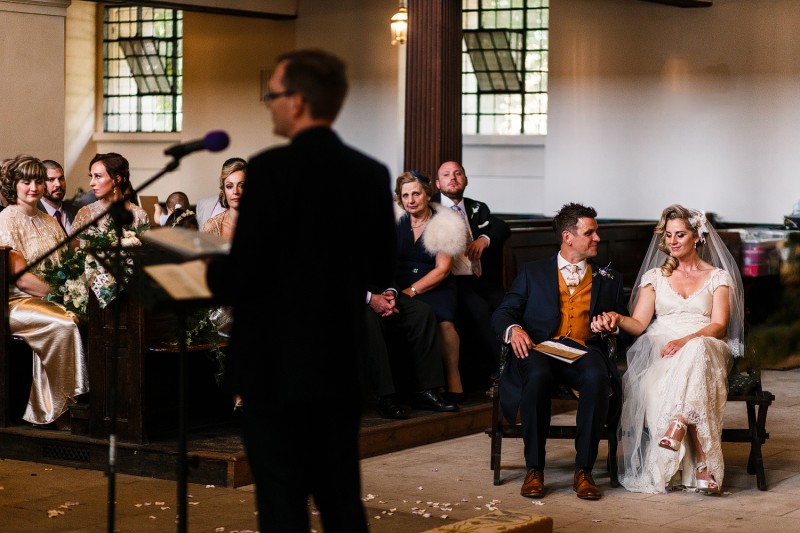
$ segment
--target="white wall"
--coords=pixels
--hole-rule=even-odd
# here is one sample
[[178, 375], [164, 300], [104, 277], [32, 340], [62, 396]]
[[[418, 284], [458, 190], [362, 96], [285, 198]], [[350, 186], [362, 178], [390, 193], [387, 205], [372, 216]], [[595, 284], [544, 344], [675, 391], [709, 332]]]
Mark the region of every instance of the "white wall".
[[800, 83], [800, 3], [793, 0], [715, 0], [711, 8], [684, 9], [636, 0], [552, 0], [550, 26], [548, 134], [542, 146], [497, 143], [472, 145], [473, 137], [466, 138], [463, 158], [471, 183], [470, 195], [485, 199], [495, 212], [552, 214], [566, 201], [581, 201], [596, 207], [603, 218], [655, 219], [668, 204], [677, 202], [719, 214], [726, 221], [780, 224], [800, 197]]
[[[549, 104], [549, 130], [546, 138], [509, 139], [465, 138], [463, 160], [471, 180], [469, 195], [486, 200], [494, 211], [551, 214], [568, 200], [583, 201], [597, 207], [602, 217], [654, 219], [668, 203], [679, 202], [716, 213], [728, 221], [779, 223], [800, 197], [800, 134], [800, 3], [795, 0], [715, 0], [711, 8], [683, 9], [637, 0], [552, 0], [551, 10]], [[279, 51], [302, 46], [321, 46], [340, 54], [350, 65], [351, 92], [335, 127], [347, 142], [384, 161], [395, 175], [402, 170], [402, 49], [389, 44], [388, 20], [397, 8], [397, 0], [299, 0], [296, 21], [273, 21], [204, 14], [186, 15], [185, 132], [135, 147], [100, 136], [87, 140], [87, 92], [94, 75], [86, 55], [89, 20], [80, 19], [66, 46], [68, 67], [66, 141], [46, 128], [31, 127], [31, 117], [46, 121], [59, 114], [59, 102], [44, 85], [25, 93], [18, 84], [0, 94], [6, 123], [0, 136], [0, 153], [4, 158], [21, 150], [51, 154], [54, 146], [66, 145], [66, 161], [75, 161], [73, 176], [83, 177], [95, 148], [126, 150], [135, 158], [135, 179], [141, 181], [167, 161], [161, 151], [172, 142], [194, 139], [213, 129], [225, 129], [231, 135], [232, 147], [220, 154], [194, 154], [183, 161], [180, 169], [157, 189], [159, 195], [183, 187], [194, 198], [215, 192], [219, 162], [226, 156], [248, 154], [285, 140], [272, 136], [268, 112], [257, 99], [258, 76]], [[47, 50], [58, 49], [59, 31], [39, 31], [30, 51], [15, 19], [4, 14], [0, 24], [0, 62], [7, 87], [12, 74], [22, 76], [22, 82], [36, 85], [42, 78], [39, 44], [51, 38]], [[67, 13], [86, 15], [85, 2], [74, 0]], [[24, 71], [16, 67], [18, 58], [31, 56]], [[59, 23], [42, 18], [48, 28]]]
[[350, 91], [342, 111], [334, 127], [341, 135], [344, 141], [385, 163], [394, 177], [402, 172], [403, 150], [403, 138], [398, 113], [399, 99], [398, 90], [405, 76], [399, 72], [403, 48], [391, 45], [389, 21], [398, 8], [397, 0], [338, 0], [334, 2], [300, 0], [299, 16], [296, 25], [297, 47], [322, 47], [338, 55], [347, 62]]
[[574, 0], [551, 2], [549, 113], [544, 211], [551, 212], [568, 200], [583, 200], [595, 206], [602, 217], [655, 219], [666, 205], [676, 202], [716, 213], [727, 221], [780, 223], [800, 196], [800, 85], [797, 78], [800, 73], [800, 2], [789, 0], [715, 0], [711, 8], [683, 9], [635, 0]]

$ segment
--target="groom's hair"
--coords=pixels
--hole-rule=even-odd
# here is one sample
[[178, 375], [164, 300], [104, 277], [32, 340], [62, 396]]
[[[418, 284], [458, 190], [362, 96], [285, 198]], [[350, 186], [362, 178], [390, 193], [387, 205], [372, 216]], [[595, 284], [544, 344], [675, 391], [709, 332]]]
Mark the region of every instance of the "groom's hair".
[[578, 203], [567, 203], [562, 206], [553, 219], [553, 228], [555, 233], [560, 239], [563, 231], [567, 230], [574, 234], [576, 230], [579, 218], [596, 218], [597, 214], [596, 210], [592, 207], [588, 207]]

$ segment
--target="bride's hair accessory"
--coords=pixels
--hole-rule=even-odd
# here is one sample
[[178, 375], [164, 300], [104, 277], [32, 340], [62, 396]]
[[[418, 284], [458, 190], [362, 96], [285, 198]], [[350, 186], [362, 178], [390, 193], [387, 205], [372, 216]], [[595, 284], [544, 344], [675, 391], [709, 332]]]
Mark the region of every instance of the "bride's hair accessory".
[[705, 243], [705, 235], [709, 234], [708, 226], [708, 222], [704, 212], [692, 209], [690, 209], [691, 216], [688, 221], [691, 226], [696, 230], [700, 238], [700, 243]]
[[[191, 210], [187, 209], [176, 218], [172, 224], [172, 228], [178, 226], [183, 219], [190, 216], [194, 216], [196, 214]], [[176, 209], [180, 206], [176, 205]]]

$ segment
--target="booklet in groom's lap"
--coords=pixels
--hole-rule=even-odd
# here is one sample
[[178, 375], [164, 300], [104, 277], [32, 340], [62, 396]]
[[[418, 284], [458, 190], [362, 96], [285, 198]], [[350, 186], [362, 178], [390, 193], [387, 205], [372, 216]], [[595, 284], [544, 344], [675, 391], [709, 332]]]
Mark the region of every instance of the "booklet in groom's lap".
[[588, 351], [569, 346], [556, 340], [548, 340], [533, 346], [533, 349], [556, 359], [572, 364], [585, 354]]

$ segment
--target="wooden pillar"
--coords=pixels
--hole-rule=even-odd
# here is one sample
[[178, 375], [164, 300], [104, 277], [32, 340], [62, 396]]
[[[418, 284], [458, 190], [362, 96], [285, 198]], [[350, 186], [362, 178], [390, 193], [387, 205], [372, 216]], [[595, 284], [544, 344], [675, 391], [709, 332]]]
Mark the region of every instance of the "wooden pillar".
[[461, 106], [461, 51], [462, 47], [461, 0], [408, 0], [409, 25], [407, 43], [407, 63], [405, 113], [405, 143], [404, 160], [405, 170], [418, 169], [433, 179], [440, 164], [447, 160], [461, 161], [462, 151]]

